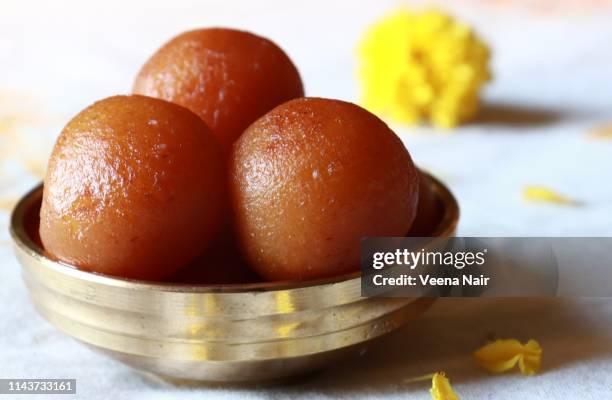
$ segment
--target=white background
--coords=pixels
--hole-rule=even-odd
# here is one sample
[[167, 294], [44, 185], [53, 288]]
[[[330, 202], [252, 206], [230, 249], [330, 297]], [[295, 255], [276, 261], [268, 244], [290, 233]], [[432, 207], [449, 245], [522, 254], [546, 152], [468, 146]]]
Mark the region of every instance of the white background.
[[[127, 368], [98, 356], [51, 328], [35, 314], [26, 297], [12, 253], [6, 228], [10, 207], [17, 197], [39, 180], [53, 140], [70, 117], [93, 101], [110, 95], [129, 92], [134, 75], [152, 52], [175, 34], [188, 29], [209, 26], [228, 26], [250, 30], [271, 38], [287, 51], [301, 72], [308, 95], [357, 101], [358, 91], [354, 77], [356, 44], [365, 27], [398, 3], [389, 1], [163, 1], [45, 2], [2, 0], [0, 4], [0, 239], [0, 302], [4, 314], [0, 322], [0, 377], [77, 377], [79, 394], [89, 397], [167, 398], [170, 392], [188, 398], [216, 395], [251, 397], [365, 397], [428, 398], [426, 385], [401, 383], [406, 378], [445, 369], [463, 398], [612, 398], [612, 304], [606, 300], [440, 301], [425, 318], [374, 347], [364, 358], [292, 385], [268, 389], [183, 389], [150, 382]], [[486, 88], [482, 119], [448, 134], [425, 127], [392, 126], [406, 144], [417, 164], [444, 180], [458, 198], [462, 211], [459, 234], [477, 236], [612, 236], [612, 140], [595, 140], [587, 133], [612, 119], [612, 7], [607, 1], [557, 2], [546, 0], [523, 2], [517, 6], [508, 1], [464, 0], [437, 4], [475, 26], [492, 48], [494, 81]], [[475, 367], [468, 354], [491, 334], [501, 337], [536, 338], [543, 344], [545, 361], [542, 374], [528, 379], [516, 374], [492, 376]], [[581, 208], [525, 203], [521, 196], [524, 186], [545, 185], [584, 203]]]

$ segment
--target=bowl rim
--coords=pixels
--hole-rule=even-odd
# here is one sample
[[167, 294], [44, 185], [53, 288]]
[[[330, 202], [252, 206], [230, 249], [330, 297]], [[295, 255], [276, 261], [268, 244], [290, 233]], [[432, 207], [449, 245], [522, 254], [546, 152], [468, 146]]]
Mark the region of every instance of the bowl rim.
[[[15, 206], [11, 214], [10, 223], [10, 231], [15, 247], [21, 250], [29, 257], [34, 258], [43, 265], [57, 272], [86, 282], [115, 287], [158, 291], [162, 292], [219, 293], [267, 292], [336, 284], [361, 278], [361, 271], [356, 271], [328, 278], [323, 278], [304, 281], [272, 281], [266, 282], [222, 284], [201, 284], [166, 282], [160, 282], [123, 278], [81, 270], [74, 266], [64, 262], [50, 258], [40, 246], [34, 242], [28, 233], [24, 222], [27, 214], [40, 200], [42, 196], [43, 183], [41, 182], [22, 197]], [[448, 188], [439, 180], [427, 172], [421, 171], [427, 177], [443, 208], [443, 215], [435, 230], [427, 237], [448, 237], [455, 231], [459, 218], [459, 207], [455, 198]]]

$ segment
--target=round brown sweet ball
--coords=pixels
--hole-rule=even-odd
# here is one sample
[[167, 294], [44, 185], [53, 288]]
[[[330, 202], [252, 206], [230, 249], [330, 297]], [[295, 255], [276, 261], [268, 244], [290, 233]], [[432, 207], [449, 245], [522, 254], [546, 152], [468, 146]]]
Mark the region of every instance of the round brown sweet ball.
[[189, 31], [174, 38], [155, 53], [142, 68], [135, 81], [133, 89], [135, 93], [161, 98], [185, 106], [197, 114], [209, 125], [228, 153], [232, 144], [252, 122], [276, 106], [288, 100], [303, 96], [303, 87], [299, 73], [289, 57], [272, 41], [248, 32], [220, 28]]
[[316, 98], [303, 98], [290, 101], [276, 108], [250, 126], [235, 144], [231, 159], [230, 187], [236, 228], [244, 254], [257, 273], [269, 280], [302, 280], [333, 276], [359, 269], [360, 239], [367, 236], [405, 236], [414, 220], [418, 193], [418, 174], [404, 145], [385, 123], [359, 106], [342, 101]]
[[40, 232], [43, 244], [47, 251], [60, 260], [89, 271], [135, 279], [158, 280], [168, 277], [203, 251], [222, 223], [222, 209], [227, 196], [225, 170], [221, 148], [212, 132], [199, 117], [185, 108], [162, 100], [135, 95], [110, 97], [88, 107], [69, 122], [60, 135], [52, 152], [44, 182]]

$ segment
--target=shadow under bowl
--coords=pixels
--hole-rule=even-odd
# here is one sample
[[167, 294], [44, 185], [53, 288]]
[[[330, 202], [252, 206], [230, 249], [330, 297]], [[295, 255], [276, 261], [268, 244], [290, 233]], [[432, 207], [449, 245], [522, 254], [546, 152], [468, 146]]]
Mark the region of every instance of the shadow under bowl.
[[[282, 379], [324, 368], [346, 355], [362, 350], [370, 340], [392, 331], [419, 316], [428, 309], [434, 298], [361, 298], [360, 272], [307, 282], [269, 282], [223, 285], [184, 284], [135, 281], [86, 272], [52, 259], [44, 251], [37, 236], [42, 189], [40, 184], [18, 202], [12, 214], [11, 231], [16, 254], [29, 295], [39, 313], [58, 329], [96, 349], [141, 371], [151, 373], [170, 381], [229, 382], [258, 382]], [[428, 175], [430, 186], [434, 192], [441, 211], [429, 237], [447, 237], [453, 235], [459, 218], [458, 204], [445, 185]]]

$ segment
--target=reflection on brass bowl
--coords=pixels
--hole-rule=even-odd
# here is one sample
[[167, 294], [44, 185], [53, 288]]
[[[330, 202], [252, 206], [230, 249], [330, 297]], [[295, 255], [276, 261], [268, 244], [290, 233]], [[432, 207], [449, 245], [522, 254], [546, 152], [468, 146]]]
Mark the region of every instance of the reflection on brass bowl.
[[[18, 203], [12, 215], [11, 230], [17, 257], [21, 265], [24, 280], [32, 300], [40, 314], [57, 328], [100, 351], [133, 367], [173, 381], [195, 381], [238, 382], [275, 380], [315, 370], [329, 365], [342, 356], [362, 349], [368, 341], [389, 332], [418, 317], [431, 305], [434, 299], [360, 298], [360, 273], [307, 282], [269, 282], [227, 285], [201, 285], [156, 283], [121, 279], [83, 271], [53, 260], [45, 255], [36, 234], [43, 186], [38, 186]], [[457, 203], [446, 187], [430, 176], [430, 183], [437, 196], [441, 213], [431, 236], [446, 237], [454, 234], [459, 215]]]

